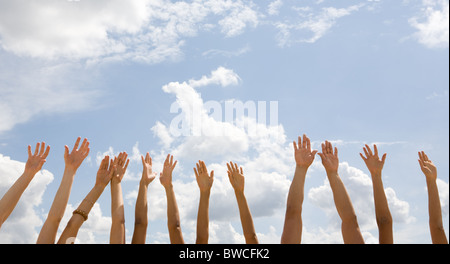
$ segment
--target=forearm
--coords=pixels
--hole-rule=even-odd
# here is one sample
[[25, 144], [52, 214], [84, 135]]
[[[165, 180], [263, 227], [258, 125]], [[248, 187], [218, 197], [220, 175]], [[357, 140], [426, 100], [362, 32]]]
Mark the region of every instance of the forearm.
[[46, 220], [42, 228], [37, 241], [38, 244], [44, 243], [45, 244], [51, 244], [55, 243], [57, 231], [60, 223], [65, 211], [69, 198], [73, 181], [76, 171], [66, 167], [63, 176], [62, 180], [54, 199]]
[[120, 182], [117, 182], [113, 179], [111, 182], [111, 213], [112, 221], [110, 237], [110, 244], [121, 244], [125, 243], [125, 224], [124, 209], [124, 205], [121, 185]]
[[335, 204], [337, 210], [340, 217], [342, 221], [351, 221], [356, 220], [356, 215], [352, 206], [350, 198], [342, 181], [337, 172], [327, 172], [327, 174], [332, 191]]
[[[85, 220], [81, 215], [77, 214], [73, 214], [66, 227], [60, 237], [58, 244], [73, 243], [75, 239], [80, 228]], [[77, 210], [84, 212], [88, 215], [92, 208], [95, 203], [98, 199], [102, 193], [105, 187], [100, 185], [95, 185], [88, 194], [78, 207]]]
[[209, 233], [209, 206], [210, 190], [206, 191], [201, 191], [200, 193], [200, 197], [198, 213], [197, 220], [197, 234], [196, 243], [199, 244], [206, 244], [208, 243]]
[[440, 200], [437, 185], [436, 180], [432, 179], [427, 179], [428, 199], [429, 223], [432, 240], [433, 244], [440, 243], [448, 243], [445, 233], [442, 220], [442, 216]]
[[240, 216], [242, 226], [245, 239], [247, 244], [258, 244], [258, 241], [251, 214], [248, 206], [247, 201], [243, 192], [239, 192], [235, 191], [235, 193], [238, 205]]
[[374, 196], [374, 200], [376, 219], [379, 230], [379, 244], [392, 244], [393, 242], [392, 217], [389, 208], [387, 199], [385, 194], [384, 187], [382, 182], [381, 173], [379, 174], [374, 173], [371, 175], [372, 179]]
[[148, 223], [148, 210], [147, 197], [148, 187], [145, 183], [140, 182], [138, 194], [136, 202], [135, 211], [135, 224], [134, 231], [132, 239], [132, 244], [144, 244], [145, 242]]
[[184, 242], [182, 235], [181, 228], [179, 213], [174, 192], [173, 187], [174, 186], [170, 186], [165, 188], [166, 189], [167, 207], [167, 222], [170, 239], [171, 243], [174, 244], [183, 244]]
[[281, 241], [282, 244], [297, 244], [301, 242], [302, 224], [302, 220], [301, 216], [302, 210], [302, 205], [304, 197], [304, 186], [307, 168], [296, 166], [294, 177], [289, 190], [287, 201], [286, 209], [284, 226]]
[[4, 195], [0, 201], [0, 227], [9, 216], [15, 208], [23, 193], [26, 189], [33, 178], [35, 174], [29, 174], [31, 173], [24, 172], [15, 182], [10, 188]]

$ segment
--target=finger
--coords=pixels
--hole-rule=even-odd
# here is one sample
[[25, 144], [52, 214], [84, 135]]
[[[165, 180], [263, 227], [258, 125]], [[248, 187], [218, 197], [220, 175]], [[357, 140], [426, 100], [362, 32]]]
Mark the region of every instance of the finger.
[[306, 142], [308, 151], [311, 152], [311, 143], [309, 138], [305, 136], [306, 138]]
[[82, 148], [82, 150], [87, 151], [85, 150], [89, 149], [90, 142], [88, 141], [86, 141], [86, 143]]
[[210, 174], [211, 181], [212, 180], [214, 180], [214, 170], [212, 170]]
[[67, 145], [65, 145], [64, 148], [65, 149], [64, 152], [64, 158], [67, 158], [69, 154], [69, 149]]
[[45, 150], [45, 142], [43, 142], [42, 141], [41, 146], [39, 153], [39, 156], [42, 156]]
[[363, 147], [364, 152], [366, 156], [366, 158], [369, 158], [369, 153], [368, 155], [367, 147]]
[[177, 163], [177, 162], [176, 160], [172, 166], [172, 169], [174, 169]]
[[47, 146], [46, 150], [43, 155], [42, 158], [45, 159], [46, 159], [48, 155], [50, 150], [50, 146]]
[[170, 155], [170, 159], [169, 164], [172, 165], [173, 163], [173, 155]]
[[421, 152], [419, 150], [418, 155], [420, 160], [424, 160], [423, 159]]
[[88, 138], [84, 138], [82, 143], [80, 147], [80, 150], [82, 150], [86, 148], [89, 143], [87, 139]]
[[295, 151], [298, 150], [297, 144], [295, 140], [293, 142], [294, 149]]
[[81, 139], [81, 137], [78, 137], [72, 150], [72, 152], [78, 149], [78, 146]]
[[300, 150], [302, 147], [302, 141], [301, 136], [298, 136], [298, 146]]
[[170, 154], [168, 154], [164, 163], [165, 164], [167, 164], [168, 163], [170, 158]]
[[373, 156], [373, 154], [369, 146], [367, 145], [366, 145], [368, 153], [371, 155], [369, 156]]
[[234, 163], [235, 171], [239, 171], [238, 168], [238, 167], [237, 163]]
[[366, 159], [363, 155], [362, 153], [359, 153], [361, 157], [365, 162], [366, 160]]
[[426, 161], [430, 161], [430, 160], [424, 151], [423, 153]]
[[324, 143], [321, 144], [322, 149], [322, 153], [326, 153], [326, 147]]
[[420, 159], [418, 161], [421, 168], [423, 169], [424, 167], [423, 161]]
[[202, 168], [203, 172], [207, 173], [207, 172], [206, 163], [205, 165], [204, 161], [201, 161]]
[[231, 167], [229, 163], [225, 164], [227, 165], [228, 171], [229, 172], [231, 172], [231, 170], [232, 172]]
[[35, 153], [34, 151], [34, 156], [36, 156], [38, 154], [40, 143], [37, 143], [36, 146]]
[[387, 153], [385, 153], [382, 157], [382, 163], [384, 164], [385, 161], [387, 156]]
[[32, 156], [31, 147], [29, 144], [27, 148], [28, 156], [29, 157], [31, 157]]
[[316, 150], [312, 151], [312, 156], [314, 157], [318, 152], [319, 151]]
[[376, 144], [374, 144], [374, 154], [377, 158], [378, 156], [378, 150]]
[[129, 164], [129, 160], [130, 161], [128, 158], [124, 168], [124, 171], [126, 171]]
[[196, 163], [197, 170], [200, 174], [201, 171], [201, 168], [199, 163]]
[[334, 156], [337, 157], [338, 157], [338, 150], [336, 146], [334, 149]]
[[317, 153], [321, 158], [323, 162], [324, 159], [324, 154], [319, 152]]
[[243, 169], [244, 168], [240, 167], [240, 172], [243, 176]]
[[141, 160], [144, 167], [146, 163], [143, 156], [141, 154]]
[[194, 170], [195, 175], [198, 180], [199, 176], [199, 175], [196, 168], [193, 168]]
[[306, 140], [307, 142], [306, 137], [306, 136], [304, 133], [303, 136], [302, 148], [306, 149], [307, 147]]

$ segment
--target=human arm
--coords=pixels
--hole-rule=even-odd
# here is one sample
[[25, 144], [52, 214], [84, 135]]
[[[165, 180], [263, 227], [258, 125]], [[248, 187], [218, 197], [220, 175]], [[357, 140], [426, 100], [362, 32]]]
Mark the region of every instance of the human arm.
[[334, 202], [338, 213], [342, 221], [341, 230], [345, 244], [361, 244], [365, 242], [360, 231], [356, 215], [349, 196], [343, 183], [338, 173], [339, 160], [338, 157], [338, 152], [337, 148], [333, 148], [330, 142], [326, 141], [325, 143], [322, 143], [322, 153], [318, 153], [322, 160], [322, 163], [326, 171], [327, 175], [333, 194]]
[[281, 241], [282, 244], [297, 244], [301, 243], [302, 227], [302, 205], [304, 197], [304, 186], [307, 170], [314, 160], [317, 150], [311, 150], [310, 139], [305, 135], [303, 135], [303, 143], [301, 137], [298, 137], [298, 146], [295, 141], [293, 142], [294, 150], [294, 155], [296, 166], [294, 176], [289, 191], [287, 201], [284, 226]]
[[35, 144], [37, 146], [33, 155], [31, 151], [31, 146], [28, 146], [28, 159], [25, 165], [25, 168], [23, 173], [3, 196], [0, 201], [0, 229], [4, 222], [10, 215], [16, 206], [20, 199], [23, 193], [26, 189], [36, 174], [40, 171], [42, 167], [45, 162], [50, 150], [50, 146], [45, 147], [45, 142]]
[[172, 178], [172, 173], [178, 161], [173, 162], [173, 156], [169, 154], [165, 160], [163, 170], [160, 174], [160, 181], [165, 189], [167, 201], [167, 206], [168, 228], [170, 240], [171, 244], [184, 244], [184, 241], [181, 228], [179, 213], [176, 200], [175, 194], [173, 189]]
[[135, 209], [135, 222], [134, 231], [132, 239], [132, 244], [145, 244], [147, 228], [148, 224], [148, 210], [147, 199], [148, 185], [156, 178], [156, 173], [152, 171], [152, 160], [148, 152], [145, 158], [141, 156], [143, 167], [143, 171], [141, 180], [139, 184], [139, 189]]
[[419, 154], [419, 163], [420, 167], [426, 178], [427, 187], [428, 193], [428, 199], [429, 221], [430, 232], [433, 244], [449, 244], [443, 227], [441, 207], [439, 195], [437, 186], [436, 182], [437, 178], [437, 171], [436, 167], [428, 157], [422, 150]]
[[383, 169], [387, 154], [384, 154], [381, 159], [379, 158], [377, 146], [374, 143], [374, 153], [367, 144], [363, 148], [365, 156], [361, 152], [360, 154], [361, 158], [363, 159], [371, 175], [373, 186], [376, 220], [379, 232], [379, 244], [393, 244], [393, 223], [391, 214], [389, 208], [387, 199], [385, 193], [382, 180], [382, 169]]
[[209, 236], [209, 204], [210, 192], [214, 179], [214, 171], [211, 171], [211, 174], [208, 173], [205, 163], [203, 161], [199, 161], [196, 165], [197, 168], [194, 168], [196, 178], [200, 191], [200, 197], [198, 213], [197, 220], [197, 233], [196, 244], [207, 244]]
[[74, 243], [79, 230], [82, 225], [87, 219], [88, 215], [95, 203], [103, 192], [105, 188], [111, 180], [113, 174], [115, 169], [115, 164], [110, 160], [109, 156], [105, 156], [100, 165], [99, 169], [97, 173], [95, 185], [83, 200], [74, 212], [58, 241], [58, 244], [63, 244]]
[[129, 159], [127, 159], [128, 154], [122, 151], [114, 161], [116, 168], [111, 179], [111, 213], [112, 223], [110, 233], [110, 244], [125, 244], [125, 227], [124, 204], [122, 192], [121, 183], [129, 163]]
[[244, 192], [245, 179], [243, 173], [242, 167], [238, 168], [237, 164], [231, 162], [227, 163], [228, 171], [228, 176], [231, 184], [234, 190], [238, 205], [240, 215], [241, 223], [243, 230], [244, 236], [247, 244], [258, 244], [258, 241], [252, 218]]
[[73, 148], [71, 153], [69, 153], [69, 147], [65, 146], [64, 158], [65, 164], [65, 168], [61, 183], [56, 194], [46, 220], [44, 223], [37, 240], [37, 244], [54, 244], [55, 242], [58, 228], [65, 211], [69, 198], [73, 181], [77, 170], [89, 153], [89, 143], [86, 138], [83, 141], [79, 149], [78, 146], [82, 138], [78, 137]]

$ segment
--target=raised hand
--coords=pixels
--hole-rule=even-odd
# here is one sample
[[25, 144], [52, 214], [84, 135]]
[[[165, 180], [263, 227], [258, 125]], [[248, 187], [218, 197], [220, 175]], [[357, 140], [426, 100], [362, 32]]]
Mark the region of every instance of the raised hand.
[[32, 154], [31, 147], [32, 146], [28, 146], [28, 159], [25, 166], [25, 174], [34, 175], [41, 170], [43, 165], [45, 162], [50, 150], [50, 146], [45, 147], [45, 142], [41, 142], [43, 143], [38, 143], [36, 144], [36, 148], [34, 154]]
[[173, 186], [172, 185], [172, 173], [177, 163], [177, 161], [173, 162], [173, 156], [169, 154], [167, 156], [163, 166], [163, 170], [160, 174], [160, 181], [161, 183], [165, 188]]
[[96, 181], [96, 185], [104, 187], [109, 183], [111, 179], [116, 168], [116, 164], [111, 160], [109, 156], [105, 156], [100, 165], [99, 169], [97, 173]]
[[420, 151], [422, 152], [418, 152], [419, 158], [419, 160], [418, 160], [422, 171], [425, 175], [427, 179], [434, 180], [438, 179], [437, 178], [437, 171], [436, 167], [424, 152], [425, 151]]
[[381, 175], [382, 170], [386, 159], [386, 153], [383, 155], [381, 160], [379, 159], [377, 147], [374, 143], [374, 154], [368, 145], [366, 144], [363, 148], [365, 155], [365, 157], [361, 152], [360, 155], [361, 157], [364, 161], [368, 169], [372, 175]]
[[324, 166], [327, 173], [337, 173], [339, 165], [338, 152], [337, 148], [335, 147], [333, 153], [333, 148], [331, 143], [327, 141], [324, 142], [326, 143], [322, 143], [322, 153], [317, 154], [321, 157], [323, 166]]
[[231, 184], [235, 191], [238, 192], [243, 192], [244, 190], [245, 180], [242, 167], [241, 166], [238, 170], [238, 166], [237, 164], [230, 161], [230, 163], [227, 163], [228, 172], [228, 176]]
[[209, 175], [205, 164], [203, 161], [199, 161], [196, 165], [196, 169], [195, 167], [194, 170], [197, 182], [201, 192], [205, 191], [209, 191], [211, 189], [214, 179], [214, 171], [212, 171]]
[[295, 155], [295, 159], [297, 166], [308, 168], [312, 163], [314, 160], [315, 156], [318, 151], [317, 150], [313, 150], [312, 152], [311, 147], [310, 140], [304, 133], [303, 138], [303, 142], [301, 137], [299, 135], [298, 140], [298, 146], [295, 141], [293, 142]]
[[79, 142], [80, 144], [81, 137], [78, 137], [73, 148], [71, 153], [69, 153], [69, 149], [67, 145], [65, 147], [64, 157], [65, 163], [67, 168], [73, 170], [71, 171], [76, 171], [88, 155], [90, 150], [89, 145], [89, 141], [85, 138], [82, 143], [80, 147], [81, 148], [78, 148]]
[[156, 177], [156, 173], [152, 171], [152, 160], [148, 152], [147, 151], [146, 157], [141, 156], [143, 167], [142, 180], [141, 178], [142, 183], [143, 183], [148, 186], [155, 178]]
[[128, 156], [126, 152], [122, 152], [120, 153], [119, 153], [118, 157], [115, 158], [113, 163], [116, 165], [114, 174], [113, 175], [112, 180], [114, 180], [120, 182], [123, 178], [125, 174], [129, 163], [129, 159], [127, 159], [127, 155]]

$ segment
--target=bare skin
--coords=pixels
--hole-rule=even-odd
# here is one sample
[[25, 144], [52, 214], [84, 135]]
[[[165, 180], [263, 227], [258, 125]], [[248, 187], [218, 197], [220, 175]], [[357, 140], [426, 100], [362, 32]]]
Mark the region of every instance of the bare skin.
[[132, 244], [145, 244], [147, 230], [148, 224], [148, 207], [147, 200], [148, 186], [156, 177], [156, 173], [152, 169], [152, 159], [147, 151], [146, 157], [141, 156], [143, 167], [143, 171], [139, 186], [138, 194], [136, 202], [135, 211], [135, 222], [134, 231], [132, 239]]
[[200, 190], [200, 197], [198, 213], [197, 220], [197, 233], [196, 244], [207, 244], [209, 236], [209, 201], [211, 188], [214, 180], [214, 170], [209, 175], [204, 161], [199, 161], [194, 169], [195, 176]]
[[238, 165], [232, 162], [228, 163], [227, 164], [229, 180], [234, 190], [237, 201], [240, 214], [240, 217], [246, 244], [258, 244], [258, 241], [252, 218], [247, 202], [246, 198], [244, 194], [244, 190], [245, 180], [242, 167], [238, 168]]
[[371, 175], [373, 185], [374, 199], [376, 218], [378, 228], [379, 232], [379, 244], [393, 244], [393, 223], [391, 214], [389, 208], [383, 185], [382, 178], [382, 169], [383, 169], [387, 154], [383, 154], [382, 159], [379, 158], [377, 146], [374, 144], [374, 149], [373, 153], [368, 145], [363, 146], [364, 155], [360, 153], [361, 158], [363, 159]]
[[298, 140], [298, 146], [295, 141], [293, 142], [294, 150], [294, 157], [296, 162], [296, 166], [293, 180], [290, 187], [288, 195], [287, 202], [284, 226], [281, 241], [282, 244], [301, 244], [302, 228], [302, 205], [304, 197], [304, 186], [307, 170], [314, 160], [317, 150], [311, 150], [310, 139], [305, 135], [303, 135], [303, 141], [299, 135]]
[[128, 156], [126, 152], [122, 152], [114, 159], [114, 164], [116, 165], [115, 170], [111, 179], [111, 209], [112, 223], [110, 233], [110, 244], [125, 244], [125, 227], [124, 204], [123, 197], [122, 193], [121, 182], [126, 172], [129, 162]]
[[66, 208], [69, 198], [74, 178], [78, 169], [84, 160], [88, 155], [90, 150], [89, 147], [89, 141], [85, 138], [81, 144], [82, 145], [78, 148], [81, 138], [78, 137], [72, 150], [69, 154], [69, 146], [65, 146], [64, 158], [65, 164], [65, 169], [60, 186], [56, 194], [46, 220], [39, 234], [37, 244], [54, 244], [56, 240], [57, 231]]
[[349, 196], [343, 183], [338, 174], [339, 161], [337, 148], [333, 148], [330, 142], [326, 141], [325, 143], [322, 143], [322, 153], [318, 153], [322, 160], [322, 163], [326, 171], [329, 182], [331, 187], [336, 208], [342, 221], [341, 230], [345, 244], [363, 244], [364, 240], [360, 231], [356, 215]]
[[[78, 207], [77, 210], [84, 212], [87, 216], [91, 210], [95, 203], [103, 192], [106, 187], [110, 182], [112, 178], [116, 168], [116, 164], [111, 160], [109, 156], [105, 156], [100, 165], [99, 169], [97, 173], [95, 185], [83, 200]], [[83, 216], [74, 212], [58, 241], [58, 244], [73, 244], [77, 236], [78, 232], [85, 220]]]
[[178, 161], [173, 162], [173, 156], [169, 154], [165, 160], [163, 170], [160, 174], [160, 182], [164, 187], [166, 192], [167, 204], [168, 230], [171, 244], [184, 244], [184, 241], [181, 228], [179, 213], [175, 195], [173, 188], [172, 179], [172, 173]]
[[31, 146], [28, 146], [28, 159], [25, 165], [25, 168], [23, 173], [3, 196], [0, 201], [0, 228], [10, 215], [16, 206], [20, 199], [23, 193], [26, 189], [34, 177], [42, 168], [45, 162], [50, 150], [50, 146], [45, 147], [45, 142], [35, 144], [37, 145], [34, 154], [32, 154]]
[[443, 227], [441, 207], [439, 195], [437, 186], [436, 182], [437, 178], [437, 168], [424, 152], [422, 151], [418, 153], [419, 157], [418, 161], [422, 171], [424, 174], [426, 179], [428, 194], [429, 223], [430, 232], [433, 244], [449, 244]]

